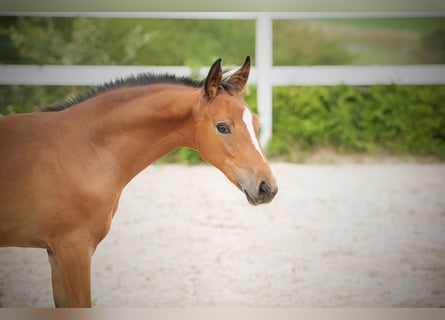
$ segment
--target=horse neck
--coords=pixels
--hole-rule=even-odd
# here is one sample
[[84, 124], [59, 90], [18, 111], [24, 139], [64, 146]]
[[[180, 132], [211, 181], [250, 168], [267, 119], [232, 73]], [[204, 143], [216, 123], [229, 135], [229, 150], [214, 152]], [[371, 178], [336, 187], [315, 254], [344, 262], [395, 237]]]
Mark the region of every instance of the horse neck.
[[[160, 85], [155, 85], [116, 89], [93, 98], [88, 109], [88, 117], [93, 120], [91, 127], [93, 135], [92, 141], [95, 147], [100, 149], [99, 151], [109, 155], [108, 160], [114, 163], [114, 174], [121, 178], [123, 184], [127, 184], [132, 178], [145, 168], [158, 159], [181, 146], [194, 148], [194, 124], [192, 110], [199, 103], [200, 89], [178, 85]], [[80, 114], [81, 108], [77, 110]]]

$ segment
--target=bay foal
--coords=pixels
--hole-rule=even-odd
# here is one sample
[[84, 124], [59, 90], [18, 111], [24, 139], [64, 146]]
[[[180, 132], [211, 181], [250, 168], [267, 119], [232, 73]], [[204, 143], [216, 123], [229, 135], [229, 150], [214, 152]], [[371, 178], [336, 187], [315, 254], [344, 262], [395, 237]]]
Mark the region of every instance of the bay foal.
[[62, 104], [46, 109], [53, 112], [42, 112], [0, 117], [0, 246], [33, 247], [47, 249], [52, 273], [53, 294], [56, 307], [91, 307], [91, 258], [99, 242], [107, 235], [123, 189], [133, 177], [156, 160], [177, 148], [184, 146], [198, 150], [202, 158], [222, 171], [246, 196], [252, 205], [270, 202], [277, 192], [277, 184], [257, 139], [259, 122], [240, 95], [246, 84], [250, 69], [250, 58], [247, 57], [243, 66], [227, 79], [223, 79], [220, 58], [212, 65], [205, 80], [197, 82], [173, 76], [142, 75], [110, 83]]

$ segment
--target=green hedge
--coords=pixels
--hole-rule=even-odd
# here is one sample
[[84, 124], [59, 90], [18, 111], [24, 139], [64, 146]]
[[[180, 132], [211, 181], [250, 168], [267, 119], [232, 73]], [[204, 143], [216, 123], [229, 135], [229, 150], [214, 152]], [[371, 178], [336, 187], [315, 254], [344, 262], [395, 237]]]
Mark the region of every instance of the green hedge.
[[274, 88], [273, 101], [274, 128], [272, 141], [269, 146], [270, 156], [291, 157], [294, 148], [309, 152], [321, 147], [330, 147], [341, 153], [350, 152], [361, 152], [371, 154], [384, 153], [394, 155], [434, 156], [445, 160], [445, 86], [403, 86], [395, 85], [385, 86], [360, 87], [339, 86], [329, 87], [286, 87]]

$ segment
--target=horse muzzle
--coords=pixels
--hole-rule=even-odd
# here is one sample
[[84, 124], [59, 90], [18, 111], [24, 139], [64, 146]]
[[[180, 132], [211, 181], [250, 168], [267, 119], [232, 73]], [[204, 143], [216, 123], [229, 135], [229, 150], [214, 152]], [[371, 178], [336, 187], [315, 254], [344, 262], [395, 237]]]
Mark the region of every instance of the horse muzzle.
[[270, 182], [263, 180], [256, 184], [252, 187], [246, 187], [242, 184], [238, 184], [238, 186], [245, 194], [248, 201], [251, 205], [256, 205], [263, 204], [271, 202], [279, 190], [275, 181]]

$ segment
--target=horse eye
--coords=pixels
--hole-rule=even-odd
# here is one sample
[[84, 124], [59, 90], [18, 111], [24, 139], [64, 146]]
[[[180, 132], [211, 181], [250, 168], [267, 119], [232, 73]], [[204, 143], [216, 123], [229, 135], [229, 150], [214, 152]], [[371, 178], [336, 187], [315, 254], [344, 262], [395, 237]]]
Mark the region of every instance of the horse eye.
[[216, 126], [217, 129], [219, 133], [224, 134], [228, 134], [230, 133], [230, 129], [228, 125], [224, 123], [218, 123]]

